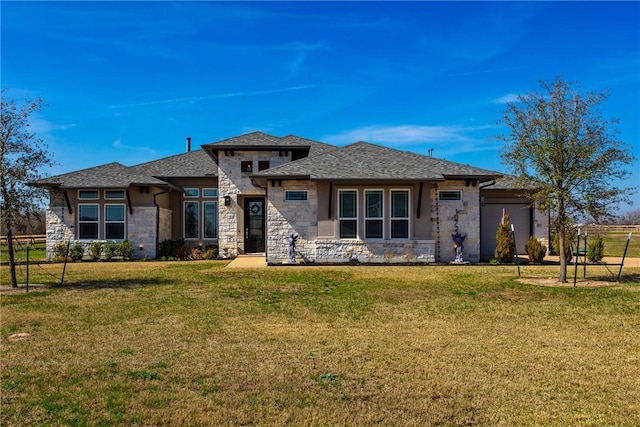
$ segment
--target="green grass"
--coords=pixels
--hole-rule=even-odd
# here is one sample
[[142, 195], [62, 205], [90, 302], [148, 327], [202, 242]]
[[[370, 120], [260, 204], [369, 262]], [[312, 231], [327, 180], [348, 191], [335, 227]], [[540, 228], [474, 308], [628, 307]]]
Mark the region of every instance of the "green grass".
[[[515, 267], [498, 266], [358, 267], [292, 267], [238, 270], [224, 270], [225, 262], [76, 263], [68, 265], [65, 285], [40, 292], [2, 294], [0, 425], [278, 425], [640, 425], [640, 268], [625, 269], [621, 285], [584, 289], [532, 286], [518, 283]], [[45, 264], [33, 272], [34, 283], [58, 284], [61, 265]], [[523, 266], [524, 277], [556, 277], [557, 267]], [[26, 339], [9, 341], [10, 334], [29, 333]], [[593, 270], [594, 277], [607, 274]], [[0, 272], [6, 278], [6, 266]]]
[[[46, 244], [42, 243], [37, 243], [29, 246], [29, 261], [46, 261]], [[16, 258], [17, 262], [22, 263], [26, 263], [27, 257], [26, 250], [27, 252], [27, 245], [23, 243], [16, 244]], [[0, 262], [8, 262], [9, 260], [8, 247], [5, 243], [0, 246]]]
[[[603, 235], [602, 235], [605, 245], [605, 256], [621, 257], [624, 253], [628, 238], [628, 232], [609, 232]], [[626, 256], [636, 258], [640, 257], [640, 233], [636, 233], [631, 236]], [[589, 241], [589, 237], [587, 237], [587, 244]]]

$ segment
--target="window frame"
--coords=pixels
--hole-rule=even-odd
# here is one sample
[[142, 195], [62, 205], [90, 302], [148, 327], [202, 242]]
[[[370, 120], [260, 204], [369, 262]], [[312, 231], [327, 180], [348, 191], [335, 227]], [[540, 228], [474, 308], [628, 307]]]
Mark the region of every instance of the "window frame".
[[[200, 197], [200, 188], [192, 187], [187, 187], [189, 188], [184, 188], [184, 190], [183, 197], [191, 199]], [[193, 194], [189, 194], [190, 191], [195, 191], [195, 195]]]
[[258, 163], [258, 172], [268, 169], [271, 167], [270, 164], [270, 160], [259, 160]]
[[[202, 202], [202, 235], [203, 239], [218, 239], [218, 201], [207, 200]], [[215, 221], [213, 229], [214, 233], [214, 236], [208, 236], [206, 231], [207, 229], [206, 209], [206, 205], [214, 205]]]
[[[359, 202], [358, 204], [359, 193], [358, 189], [347, 188], [343, 189], [338, 189], [338, 202], [337, 206], [338, 210], [338, 238], [342, 240], [351, 240], [358, 239], [359, 233]], [[342, 194], [347, 192], [351, 193], [351, 192], [355, 193], [355, 216], [351, 217], [342, 217]], [[355, 221], [355, 228], [354, 226], [355, 236], [343, 237], [342, 232], [342, 224], [347, 221]]]
[[240, 165], [241, 173], [252, 173], [253, 171], [253, 161], [251, 160], [244, 160], [239, 163], [241, 163]]
[[[396, 188], [389, 191], [390, 207], [390, 239], [395, 240], [406, 240], [410, 239], [411, 235], [411, 190], [409, 189]], [[394, 199], [393, 197], [394, 193], [400, 193], [400, 192], [407, 194], [406, 213], [405, 217], [394, 216]], [[401, 221], [406, 222], [407, 226], [406, 227], [406, 236], [402, 236], [400, 237], [394, 236], [394, 223]]]
[[[78, 189], [78, 193], [77, 194], [78, 200], [99, 200], [100, 198], [100, 190], [96, 189]], [[84, 192], [95, 192], [96, 196], [94, 197], [83, 197], [82, 194]]]
[[[127, 236], [127, 213], [125, 204], [119, 203], [104, 203], [103, 206], [104, 219], [103, 224], [103, 235], [105, 240], [109, 240], [120, 241], [126, 240]], [[107, 209], [112, 206], [116, 206], [122, 208], [123, 217], [123, 221], [111, 221], [107, 219]], [[119, 238], [108, 237], [107, 228], [109, 224], [122, 224], [122, 238], [118, 237]]]
[[[308, 190], [285, 190], [284, 195], [284, 201], [290, 203], [301, 203], [308, 202], [309, 198], [308, 197]], [[295, 193], [304, 194], [304, 198], [289, 198], [288, 196], [294, 193]]]
[[[78, 206], [77, 224], [78, 230], [77, 232], [78, 240], [100, 240], [100, 203], [78, 203], [77, 208]], [[96, 208], [97, 220], [91, 221], [82, 220], [81, 213], [83, 206], [92, 206]], [[86, 237], [81, 235], [82, 229], [82, 224], [96, 224], [96, 237]]]
[[[364, 192], [364, 231], [365, 239], [370, 240], [384, 240], [385, 236], [385, 193], [384, 189], [365, 189]], [[376, 217], [370, 217], [369, 214], [368, 195], [374, 193], [379, 193], [381, 206], [380, 207], [380, 216]], [[367, 225], [371, 222], [379, 222], [380, 224], [381, 235], [378, 237], [369, 237]]]
[[[438, 193], [438, 201], [441, 202], [453, 202], [462, 201], [462, 190], [439, 190]], [[443, 194], [447, 194], [451, 195], [456, 194], [458, 198], [442, 198]]]
[[[202, 198], [217, 198], [219, 197], [219, 193], [218, 188], [203, 188], [202, 191]], [[215, 195], [207, 195], [207, 191], [208, 193], [210, 191], [215, 193]]]
[[[103, 196], [104, 200], [125, 200], [126, 198], [126, 194], [125, 190], [109, 190], [105, 189], [103, 192]], [[117, 193], [115, 192], [123, 194], [120, 196], [122, 197], [110, 197], [106, 194], [111, 193]]]
[[[189, 200], [183, 202], [183, 238], [186, 240], [196, 240], [200, 239], [201, 235], [200, 224], [200, 201], [196, 200]], [[187, 204], [194, 204], [195, 206], [196, 221], [195, 224], [196, 236], [187, 236]]]

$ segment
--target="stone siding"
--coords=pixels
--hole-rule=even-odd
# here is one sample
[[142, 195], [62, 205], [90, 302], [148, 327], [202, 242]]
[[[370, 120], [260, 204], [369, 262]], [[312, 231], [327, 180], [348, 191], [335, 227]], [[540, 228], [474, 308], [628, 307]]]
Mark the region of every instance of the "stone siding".
[[[450, 262], [456, 258], [454, 243], [452, 236], [455, 232], [456, 220], [456, 215], [458, 230], [461, 235], [466, 236], [463, 242], [463, 261], [476, 262], [480, 261], [480, 211], [479, 186], [467, 185], [466, 180], [453, 180], [438, 183], [431, 190], [431, 199], [434, 201], [431, 206], [431, 220], [434, 225], [432, 229], [436, 243], [436, 261], [441, 262]], [[462, 197], [461, 201], [438, 201], [438, 191], [452, 191], [460, 189]]]
[[[154, 206], [135, 206], [132, 214], [127, 214], [127, 239], [133, 244], [133, 250], [132, 259], [144, 259], [142, 258], [152, 259], [156, 259], [156, 216], [157, 208]], [[143, 249], [140, 251], [140, 245], [143, 245]]]
[[69, 212], [65, 205], [51, 205], [46, 208], [46, 255], [48, 262], [54, 259], [54, 248], [58, 242], [67, 242], [71, 239], [74, 239], [74, 230], [75, 216]]
[[383, 241], [341, 240], [330, 240], [316, 240], [316, 263], [342, 263], [347, 262], [370, 263], [435, 263], [435, 240]]

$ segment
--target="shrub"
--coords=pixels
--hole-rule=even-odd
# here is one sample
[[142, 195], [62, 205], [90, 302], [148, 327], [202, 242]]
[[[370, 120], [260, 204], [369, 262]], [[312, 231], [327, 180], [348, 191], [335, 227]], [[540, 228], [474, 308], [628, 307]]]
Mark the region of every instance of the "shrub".
[[546, 248], [538, 239], [533, 236], [531, 236], [528, 241], [525, 245], [525, 249], [528, 255], [531, 262], [538, 263], [542, 263], [546, 252]]
[[513, 234], [510, 228], [509, 214], [505, 213], [499, 226], [496, 236], [497, 246], [494, 255], [497, 260], [502, 263], [508, 263], [513, 262], [515, 253], [514, 246], [514, 241]]
[[[572, 259], [572, 242], [575, 241], [575, 231], [569, 229], [566, 234], [564, 245], [565, 247], [565, 258], [566, 262], [570, 262]], [[556, 232], [553, 237], [553, 247], [556, 255], [559, 255], [559, 234]]]
[[165, 258], [176, 257], [181, 247], [183, 246], [184, 242], [182, 239], [168, 239], [161, 242], [159, 246], [159, 250], [158, 255], [161, 258]]
[[205, 249], [203, 256], [204, 259], [209, 260], [216, 259], [218, 256], [218, 246], [216, 245], [207, 245]]
[[133, 253], [133, 247], [131, 242], [127, 240], [123, 240], [118, 246], [117, 250], [117, 254], [125, 259], [130, 259]]
[[92, 260], [96, 261], [100, 259], [102, 252], [103, 243], [101, 242], [92, 242], [89, 247], [89, 254]]
[[116, 254], [116, 252], [118, 248], [118, 244], [114, 242], [105, 242], [102, 247], [102, 254], [105, 260], [111, 260]]
[[190, 254], [189, 259], [194, 260], [202, 260], [204, 259], [203, 252], [200, 248], [196, 247], [191, 249], [191, 253]]
[[602, 261], [604, 254], [604, 239], [600, 236], [596, 236], [588, 242], [587, 247], [587, 257], [588, 261], [594, 263]]
[[81, 261], [84, 256], [84, 248], [82, 244], [78, 243], [75, 243], [71, 248], [69, 252], [69, 254], [70, 258], [74, 261]]
[[60, 241], [55, 244], [53, 248], [53, 252], [57, 260], [64, 260], [68, 253], [68, 243]]

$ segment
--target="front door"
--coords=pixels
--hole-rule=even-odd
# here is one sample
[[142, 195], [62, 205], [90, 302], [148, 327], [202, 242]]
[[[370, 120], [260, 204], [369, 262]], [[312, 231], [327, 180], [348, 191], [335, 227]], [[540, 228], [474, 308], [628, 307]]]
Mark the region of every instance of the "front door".
[[264, 206], [265, 202], [264, 198], [244, 198], [244, 239], [245, 253], [260, 253], [265, 252], [265, 215]]

